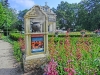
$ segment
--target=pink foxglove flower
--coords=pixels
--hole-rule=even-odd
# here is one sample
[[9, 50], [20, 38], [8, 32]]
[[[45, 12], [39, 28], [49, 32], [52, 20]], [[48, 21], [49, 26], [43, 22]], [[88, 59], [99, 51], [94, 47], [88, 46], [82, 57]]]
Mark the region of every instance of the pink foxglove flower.
[[58, 73], [56, 69], [57, 65], [57, 62], [54, 61], [54, 59], [51, 59], [51, 60], [44, 69], [45, 72], [44, 75], [58, 75]]
[[76, 73], [76, 71], [72, 68], [64, 68], [65, 72], [68, 72], [68, 75], [75, 75]]

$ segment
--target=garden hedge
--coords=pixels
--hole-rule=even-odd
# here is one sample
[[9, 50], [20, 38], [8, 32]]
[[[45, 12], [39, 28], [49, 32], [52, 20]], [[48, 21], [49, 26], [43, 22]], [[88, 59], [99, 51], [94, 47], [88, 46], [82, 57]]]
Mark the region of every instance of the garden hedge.
[[[10, 35], [9, 35], [12, 40], [18, 41], [19, 38], [24, 38], [24, 34], [16, 33], [10, 33]], [[76, 35], [68, 35], [71, 37], [81, 37], [81, 35], [77, 34], [79, 35], [74, 34]], [[64, 34], [59, 34], [58, 37], [66, 37], [66, 35]], [[88, 34], [86, 35], [85, 36], [85, 37], [89, 36], [90, 37], [95, 36], [92, 34]], [[53, 37], [51, 36], [57, 37], [53, 34], [49, 34], [48, 37]]]
[[12, 40], [18, 41], [19, 38], [24, 38], [24, 35], [19, 33], [10, 33], [10, 35], [9, 35]]

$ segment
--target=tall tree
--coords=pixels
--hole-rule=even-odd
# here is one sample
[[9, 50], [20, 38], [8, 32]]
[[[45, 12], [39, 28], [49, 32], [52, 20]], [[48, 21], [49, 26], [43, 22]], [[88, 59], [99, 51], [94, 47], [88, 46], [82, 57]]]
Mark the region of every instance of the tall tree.
[[4, 29], [2, 30], [13, 29], [11, 28], [13, 24], [17, 21], [17, 15], [16, 10], [9, 7], [7, 2], [7, 0], [5, 0], [5, 4], [6, 2], [7, 4], [4, 5], [3, 1], [2, 3], [3, 0], [0, 2], [0, 28]]
[[61, 28], [65, 27], [66, 29], [71, 28], [75, 25], [76, 21], [76, 19], [75, 19], [77, 15], [76, 15], [78, 7], [78, 5], [76, 3], [70, 4], [67, 2], [62, 1], [60, 2], [62, 3], [58, 4], [56, 12], [57, 16], [57, 23], [60, 27]]
[[100, 18], [99, 12], [100, 14], [100, 1], [98, 0], [83, 0], [85, 1], [81, 1], [79, 4], [79, 8], [78, 15], [77, 24], [80, 25], [81, 28], [88, 30], [94, 30], [100, 28], [100, 21], [98, 20], [100, 20], [99, 16]]
[[6, 19], [5, 9], [4, 8], [0, 2], [0, 29], [2, 27]]
[[15, 27], [20, 31], [22, 31], [24, 28], [24, 16], [28, 10], [29, 9], [24, 9], [26, 10], [19, 11], [18, 16], [18, 21], [16, 22], [16, 26]]
[[66, 29], [69, 28], [77, 28], [75, 29], [80, 30], [84, 29], [89, 30], [89, 31], [94, 30], [99, 28], [100, 30], [100, 13], [99, 15], [100, 11], [100, 0], [82, 0], [81, 2], [77, 4], [78, 3], [70, 4], [67, 2], [61, 1], [60, 5], [59, 3], [56, 10], [54, 7], [53, 10], [57, 15], [57, 25], [61, 28], [65, 27]]

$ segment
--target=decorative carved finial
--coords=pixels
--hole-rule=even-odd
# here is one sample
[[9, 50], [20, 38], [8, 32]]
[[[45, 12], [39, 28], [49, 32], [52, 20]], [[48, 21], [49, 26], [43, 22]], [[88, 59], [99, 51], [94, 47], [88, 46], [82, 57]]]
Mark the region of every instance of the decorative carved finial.
[[45, 2], [45, 6], [47, 6], [47, 2]]

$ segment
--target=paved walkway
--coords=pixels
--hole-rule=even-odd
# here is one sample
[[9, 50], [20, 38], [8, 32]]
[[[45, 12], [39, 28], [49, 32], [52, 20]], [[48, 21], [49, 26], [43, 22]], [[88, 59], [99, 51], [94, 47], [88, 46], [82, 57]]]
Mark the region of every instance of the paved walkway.
[[9, 43], [2, 40], [0, 40], [0, 75], [22, 75], [21, 68], [17, 62], [16, 61], [14, 57], [12, 52], [13, 52], [11, 44], [9, 44]]

